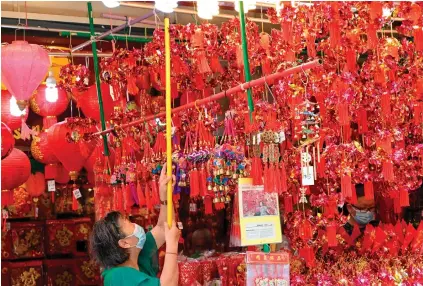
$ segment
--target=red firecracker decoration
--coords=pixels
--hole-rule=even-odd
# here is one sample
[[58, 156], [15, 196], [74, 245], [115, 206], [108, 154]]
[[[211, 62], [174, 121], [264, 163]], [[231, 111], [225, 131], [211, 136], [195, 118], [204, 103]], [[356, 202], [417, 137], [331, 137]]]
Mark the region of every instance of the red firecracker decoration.
[[[98, 101], [96, 85], [94, 85], [89, 87], [87, 91], [78, 99], [78, 105], [81, 109], [85, 116], [97, 120], [95, 121], [100, 121], [100, 113]], [[114, 109], [114, 102], [111, 96], [110, 89], [110, 85], [103, 83], [99, 86], [101, 86], [101, 91], [104, 111], [105, 119], [106, 121], [110, 119]]]
[[31, 165], [29, 159], [24, 152], [18, 149], [14, 148], [10, 154], [10, 155], [1, 161], [2, 172], [1, 177], [1, 190], [12, 190], [26, 182], [29, 177], [31, 173]]
[[2, 122], [1, 123], [1, 158], [2, 160], [8, 156], [10, 154], [14, 147], [15, 143], [15, 139], [11, 131], [7, 125]]
[[40, 116], [44, 117], [43, 122], [43, 128], [45, 129], [57, 122], [56, 116], [60, 115], [66, 110], [69, 103], [69, 98], [66, 90], [60, 87], [48, 87], [44, 84], [39, 86], [32, 96], [30, 100], [30, 106], [33, 111]]
[[2, 63], [1, 67], [2, 81], [9, 91], [15, 96], [20, 110], [24, 110], [27, 105], [27, 102], [35, 90], [47, 74], [50, 64], [50, 60], [47, 51], [40, 46], [23, 41], [13, 41], [12, 43], [3, 47], [1, 51]]
[[11, 104], [12, 94], [7, 90], [1, 90], [1, 121], [4, 123], [13, 131], [21, 127], [22, 120], [26, 121], [28, 117], [28, 107], [26, 107], [25, 112], [21, 112], [14, 102], [13, 100]]

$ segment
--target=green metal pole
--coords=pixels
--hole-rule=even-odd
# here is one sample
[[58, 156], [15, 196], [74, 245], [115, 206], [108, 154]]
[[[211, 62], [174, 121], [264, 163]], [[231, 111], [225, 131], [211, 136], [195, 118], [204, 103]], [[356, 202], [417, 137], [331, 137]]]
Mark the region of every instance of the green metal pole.
[[[146, 43], [151, 42], [153, 38], [148, 38], [134, 37], [128, 36], [128, 37], [121, 35], [111, 35], [104, 38], [102, 39], [109, 40], [118, 40], [131, 42]], [[91, 38], [91, 34], [87, 32], [74, 32], [64, 31], [59, 33], [60, 36], [68, 36], [86, 38]]]
[[[94, 65], [95, 76], [96, 84], [97, 94], [99, 105], [101, 124], [102, 130], [103, 132], [106, 128], [106, 124], [105, 120], [103, 104], [101, 90], [100, 85], [100, 81], [99, 66], [97, 52], [96, 42], [94, 40], [92, 43], [92, 49]], [[92, 6], [91, 2], [87, 2], [88, 9], [88, 13], [90, 28], [90, 32], [92, 37], [96, 36], [95, 35], [95, 32], [93, 19], [92, 14]], [[102, 135], [103, 138], [104, 156], [109, 156], [109, 151], [107, 137], [106, 135]]]
[[[243, 59], [245, 76], [245, 80], [246, 82], [250, 82], [251, 81], [251, 77], [248, 56], [248, 50], [246, 33], [245, 26], [244, 4], [243, 1], [239, 1], [239, 14], [240, 18], [241, 34], [242, 41]], [[252, 93], [251, 88], [248, 88], [247, 90], [248, 104], [249, 108], [250, 122], [253, 122], [252, 113], [254, 110], [254, 105], [252, 97]]]

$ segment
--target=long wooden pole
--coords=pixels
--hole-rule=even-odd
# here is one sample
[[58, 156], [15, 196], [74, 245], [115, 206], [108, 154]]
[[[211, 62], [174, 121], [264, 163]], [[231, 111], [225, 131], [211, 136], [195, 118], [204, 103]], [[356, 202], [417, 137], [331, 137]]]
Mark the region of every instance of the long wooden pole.
[[[167, 176], [172, 176], [172, 136], [171, 125], [172, 119], [171, 115], [172, 111], [171, 100], [171, 69], [170, 44], [169, 23], [169, 19], [167, 16], [164, 20], [165, 28], [165, 60], [166, 82], [166, 155]], [[167, 220], [169, 227], [172, 225], [173, 217], [172, 218], [173, 210], [173, 201], [172, 180], [170, 180], [167, 185]]]
[[[172, 113], [178, 113], [185, 110], [203, 105], [209, 102], [216, 101], [221, 98], [235, 94], [249, 88], [262, 85], [266, 83], [269, 84], [273, 84], [274, 81], [298, 72], [301, 72], [318, 66], [321, 64], [320, 60], [315, 60], [310, 62], [290, 68], [289, 69], [256, 79], [249, 82], [243, 83], [229, 89], [210, 96], [172, 109]], [[115, 130], [125, 129], [129, 127], [139, 125], [151, 120], [154, 120], [158, 118], [162, 118], [166, 116], [166, 112], [163, 112], [153, 115], [137, 120], [98, 132], [92, 134], [92, 136], [97, 136], [109, 133]]]
[[[98, 100], [99, 106], [101, 125], [102, 131], [106, 130], [106, 125], [104, 111], [101, 91], [100, 80], [99, 65], [97, 53], [97, 48], [96, 43], [97, 42], [93, 41], [91, 42], [92, 48], [94, 67], [96, 86]], [[87, 2], [88, 11], [89, 23], [91, 36], [95, 36], [95, 31], [92, 13], [92, 6], [91, 2]], [[103, 142], [104, 156], [109, 156], [109, 151], [107, 137], [104, 133], [102, 136]]]

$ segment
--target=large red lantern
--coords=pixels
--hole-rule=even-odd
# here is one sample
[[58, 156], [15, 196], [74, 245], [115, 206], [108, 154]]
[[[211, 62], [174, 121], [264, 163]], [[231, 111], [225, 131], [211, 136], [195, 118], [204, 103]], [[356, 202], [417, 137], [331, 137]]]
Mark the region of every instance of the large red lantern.
[[28, 107], [22, 112], [17, 105], [16, 100], [11, 94], [8, 90], [1, 90], [1, 121], [7, 125], [12, 131], [20, 128], [22, 124], [22, 120], [26, 121], [28, 117]]
[[2, 160], [8, 156], [13, 149], [15, 144], [15, 138], [14, 138], [12, 133], [8, 126], [2, 122], [1, 125], [1, 158]]
[[44, 122], [43, 126], [45, 129], [57, 122], [56, 116], [60, 115], [66, 110], [69, 103], [69, 98], [67, 92], [63, 88], [57, 87], [49, 87], [43, 84], [39, 86], [32, 96], [30, 100], [30, 105], [32, 110], [37, 114], [44, 117]]
[[51, 144], [53, 152], [56, 157], [70, 173], [71, 179], [76, 180], [79, 172], [82, 168], [85, 162], [89, 158], [95, 147], [95, 142], [85, 142], [83, 139], [84, 134], [93, 131], [92, 127], [81, 122], [76, 124], [75, 118], [67, 118], [65, 121], [57, 123], [50, 127], [47, 132], [49, 145]]
[[32, 198], [38, 197], [45, 193], [46, 187], [45, 178], [43, 173], [38, 172], [30, 175], [28, 179], [24, 184], [23, 186], [30, 195]]
[[21, 185], [26, 182], [29, 177], [31, 173], [31, 165], [29, 159], [24, 152], [18, 149], [14, 148], [10, 154], [5, 159], [1, 161], [2, 172], [1, 173], [1, 186], [2, 190], [11, 190]]
[[31, 143], [31, 153], [34, 159], [46, 165], [45, 168], [45, 179], [55, 179], [58, 171], [58, 165], [59, 161], [54, 154], [52, 144], [49, 142], [47, 132], [42, 132], [37, 136], [33, 136], [33, 139]]
[[[81, 109], [85, 116], [97, 120], [95, 121], [100, 121], [100, 113], [96, 85], [94, 85], [89, 87], [87, 91], [79, 96], [78, 97], [78, 105]], [[114, 102], [111, 96], [110, 89], [110, 85], [103, 83], [100, 85], [101, 89], [103, 105], [104, 110], [105, 120], [109, 120], [110, 119], [114, 109]]]
[[56, 183], [61, 184], [67, 184], [70, 180], [69, 171], [65, 169], [61, 163], [59, 163], [58, 166], [57, 174], [55, 178]]
[[47, 74], [50, 64], [50, 60], [47, 51], [40, 46], [23, 41], [13, 41], [12, 44], [2, 47], [1, 53], [2, 65], [1, 63], [2, 81], [7, 88], [15, 97], [20, 110], [24, 110], [27, 105], [27, 102], [35, 90]]

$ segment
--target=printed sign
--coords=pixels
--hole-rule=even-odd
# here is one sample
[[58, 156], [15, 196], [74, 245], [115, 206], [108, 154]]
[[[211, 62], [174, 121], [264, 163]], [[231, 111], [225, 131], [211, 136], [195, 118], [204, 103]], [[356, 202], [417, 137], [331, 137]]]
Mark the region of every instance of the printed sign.
[[246, 286], [288, 286], [290, 282], [289, 269], [289, 252], [273, 253], [247, 252], [246, 257]]

